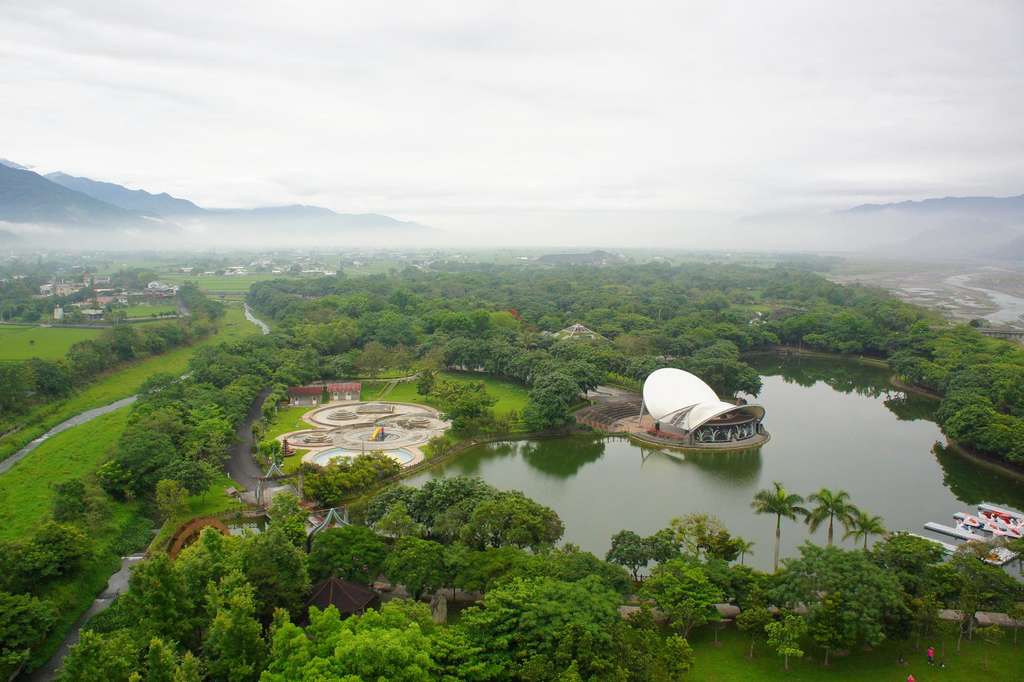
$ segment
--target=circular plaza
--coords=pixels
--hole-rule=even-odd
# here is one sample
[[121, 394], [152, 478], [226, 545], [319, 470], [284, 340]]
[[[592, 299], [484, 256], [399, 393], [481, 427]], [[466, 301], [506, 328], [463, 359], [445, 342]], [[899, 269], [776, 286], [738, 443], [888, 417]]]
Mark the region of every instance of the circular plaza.
[[414, 465], [425, 459], [421, 447], [434, 437], [445, 433], [451, 425], [435, 409], [420, 404], [379, 401], [337, 401], [314, 408], [302, 415], [301, 419], [311, 428], [289, 432], [276, 438], [290, 451], [303, 450], [302, 461], [319, 466], [373, 452], [381, 452], [405, 467]]

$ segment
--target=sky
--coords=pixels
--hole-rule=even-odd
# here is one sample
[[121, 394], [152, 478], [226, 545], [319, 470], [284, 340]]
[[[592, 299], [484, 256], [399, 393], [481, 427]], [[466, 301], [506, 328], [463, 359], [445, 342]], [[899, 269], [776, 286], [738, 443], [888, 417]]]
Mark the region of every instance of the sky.
[[202, 205], [219, 207], [306, 203], [346, 212], [377, 212], [427, 224], [486, 243], [517, 239], [575, 244], [590, 235], [619, 234], [625, 241], [655, 236], [686, 241], [740, 216], [839, 209], [858, 204], [951, 195], [1008, 195], [1024, 193], [1024, 3], [1017, 0], [823, 2], [819, 0], [629, 2], [257, 2], [0, 0], [0, 156], [45, 172], [56, 170], [188, 198]]

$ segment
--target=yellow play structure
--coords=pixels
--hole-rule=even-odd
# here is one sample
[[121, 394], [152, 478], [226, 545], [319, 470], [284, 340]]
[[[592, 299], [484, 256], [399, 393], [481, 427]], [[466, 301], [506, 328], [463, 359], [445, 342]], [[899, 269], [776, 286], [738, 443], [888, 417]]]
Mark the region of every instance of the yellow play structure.
[[383, 427], [377, 426], [373, 432], [370, 438], [371, 441], [380, 441], [384, 439], [384, 434]]

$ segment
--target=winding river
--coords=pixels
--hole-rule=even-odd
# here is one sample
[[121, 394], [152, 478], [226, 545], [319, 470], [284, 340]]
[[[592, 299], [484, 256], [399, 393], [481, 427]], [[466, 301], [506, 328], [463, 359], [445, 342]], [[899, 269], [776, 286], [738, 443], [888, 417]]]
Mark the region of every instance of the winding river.
[[[773, 439], [759, 450], [736, 452], [680, 453], [643, 448], [624, 438], [585, 436], [494, 443], [473, 448], [452, 460], [407, 481], [416, 486], [435, 476], [476, 475], [500, 488], [519, 490], [557, 511], [567, 526], [564, 539], [603, 556], [612, 534], [625, 527], [647, 535], [665, 526], [674, 517], [693, 512], [708, 512], [720, 517], [731, 531], [758, 543], [747, 563], [769, 569], [775, 518], [754, 514], [749, 505], [754, 493], [776, 481], [805, 496], [824, 486], [848, 490], [855, 504], [884, 518], [886, 527], [924, 533], [921, 526], [929, 520], [951, 525], [951, 514], [985, 501], [1024, 510], [1024, 483], [963, 458], [945, 447], [946, 441], [932, 417], [936, 401], [892, 388], [887, 370], [852, 361], [764, 356], [751, 361], [763, 376], [763, 390], [756, 400], [767, 408], [765, 424]], [[792, 555], [809, 534], [802, 524], [783, 521], [782, 555]], [[824, 543], [825, 531], [820, 529], [814, 540]]]

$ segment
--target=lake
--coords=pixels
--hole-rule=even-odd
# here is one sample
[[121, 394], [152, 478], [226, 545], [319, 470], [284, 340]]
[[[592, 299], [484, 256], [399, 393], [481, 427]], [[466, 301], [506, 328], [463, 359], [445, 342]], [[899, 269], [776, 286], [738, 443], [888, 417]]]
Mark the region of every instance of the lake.
[[[927, 520], [952, 525], [951, 514], [985, 501], [1024, 510], [1024, 483], [976, 464], [945, 448], [945, 439], [931, 417], [938, 402], [915, 394], [908, 395], [890, 386], [888, 370], [853, 361], [763, 356], [750, 361], [763, 376], [763, 389], [756, 401], [766, 407], [765, 425], [772, 440], [756, 451], [685, 453], [641, 447], [624, 438], [581, 435], [554, 439], [499, 442], [476, 447], [405, 482], [415, 486], [437, 476], [475, 475], [501, 489], [516, 489], [557, 511], [566, 526], [564, 539], [603, 557], [615, 532], [625, 528], [647, 535], [667, 525], [672, 517], [702, 511], [718, 516], [732, 532], [757, 542], [748, 563], [767, 570], [771, 564], [774, 518], [754, 514], [749, 503], [756, 492], [777, 480], [804, 497], [822, 487], [848, 490], [855, 504], [884, 518], [889, 530], [905, 529], [925, 534], [921, 527]], [[793, 555], [797, 546], [809, 537], [804, 524], [783, 520], [782, 556]], [[824, 544], [825, 529], [821, 528], [814, 539]]]

